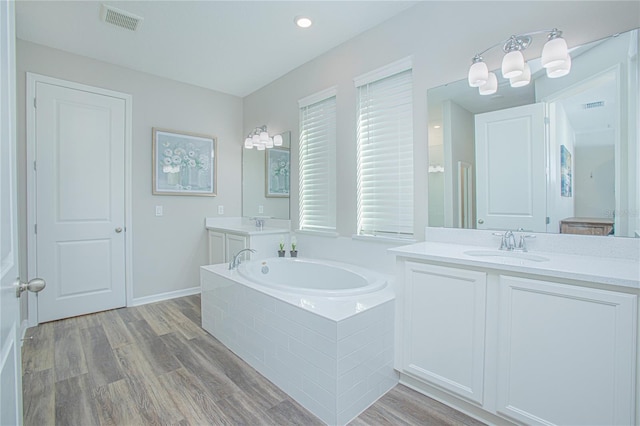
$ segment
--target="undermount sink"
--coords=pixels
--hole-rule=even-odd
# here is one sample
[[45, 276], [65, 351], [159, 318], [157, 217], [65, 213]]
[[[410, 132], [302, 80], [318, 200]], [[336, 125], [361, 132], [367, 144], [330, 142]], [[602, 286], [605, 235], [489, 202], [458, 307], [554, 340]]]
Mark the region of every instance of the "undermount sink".
[[540, 262], [549, 261], [550, 259], [546, 257], [525, 252], [519, 252], [499, 250], [483, 249], [485, 250], [468, 250], [463, 253], [470, 256], [479, 257], [486, 257], [507, 258], [527, 260], [535, 262]]

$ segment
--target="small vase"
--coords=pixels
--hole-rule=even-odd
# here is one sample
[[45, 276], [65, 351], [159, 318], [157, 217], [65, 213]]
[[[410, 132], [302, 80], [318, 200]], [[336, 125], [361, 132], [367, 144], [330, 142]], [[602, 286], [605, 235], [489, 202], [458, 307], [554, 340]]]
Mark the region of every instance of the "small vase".
[[297, 250], [291, 250], [290, 252], [290, 256], [293, 258], [297, 257], [297, 252], [298, 254]]
[[285, 257], [285, 252], [286, 254], [285, 250], [278, 250], [278, 257]]

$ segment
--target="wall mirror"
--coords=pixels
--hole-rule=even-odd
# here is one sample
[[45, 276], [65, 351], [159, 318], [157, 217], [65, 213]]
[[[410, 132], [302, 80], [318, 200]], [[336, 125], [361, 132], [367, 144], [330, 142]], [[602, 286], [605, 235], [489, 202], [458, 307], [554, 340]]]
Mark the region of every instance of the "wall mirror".
[[[290, 199], [288, 195], [289, 187], [289, 164], [287, 160], [291, 144], [291, 131], [282, 132], [283, 142], [281, 147], [268, 149], [260, 151], [255, 149], [243, 149], [242, 158], [242, 216], [247, 217], [264, 216], [279, 219], [290, 219]], [[267, 160], [271, 161], [272, 165], [268, 167]]]
[[482, 96], [465, 79], [428, 90], [429, 142], [429, 226], [480, 229], [520, 229], [541, 232], [640, 237], [640, 149], [638, 141], [640, 107], [638, 77], [638, 53], [639, 33], [636, 29], [571, 49], [572, 65], [570, 74], [560, 78], [548, 78], [538, 59], [529, 60], [532, 76], [530, 85], [513, 89], [498, 69], [499, 89], [494, 95]]

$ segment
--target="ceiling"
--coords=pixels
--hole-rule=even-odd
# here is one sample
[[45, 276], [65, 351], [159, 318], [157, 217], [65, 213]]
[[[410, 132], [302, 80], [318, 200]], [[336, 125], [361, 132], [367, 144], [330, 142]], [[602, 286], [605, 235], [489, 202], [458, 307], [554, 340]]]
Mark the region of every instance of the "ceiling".
[[[241, 97], [246, 96], [301, 65], [414, 5], [415, 1], [131, 1], [41, 1], [17, 0], [16, 5], [17, 38], [140, 71]], [[102, 2], [138, 16], [144, 19], [135, 32], [105, 23], [99, 18]], [[294, 18], [299, 15], [310, 16], [314, 23], [309, 29], [300, 29], [294, 25]]]

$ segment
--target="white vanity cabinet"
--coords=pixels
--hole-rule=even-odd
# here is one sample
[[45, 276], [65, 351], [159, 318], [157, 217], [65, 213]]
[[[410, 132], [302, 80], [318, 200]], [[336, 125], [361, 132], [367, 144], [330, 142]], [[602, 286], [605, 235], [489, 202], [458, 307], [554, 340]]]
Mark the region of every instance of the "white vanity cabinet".
[[638, 289], [604, 285], [597, 283], [515, 271], [513, 267], [483, 266], [425, 259], [428, 255], [420, 252], [415, 258], [403, 252], [397, 261], [396, 369], [400, 372], [400, 382], [491, 424], [622, 425], [638, 424], [636, 388], [640, 377], [638, 370]]
[[629, 425], [634, 423], [635, 347], [636, 295], [563, 284], [550, 281], [536, 280], [499, 275], [500, 297], [499, 310], [497, 401], [498, 412], [527, 424]]
[[209, 260], [209, 264], [215, 264], [229, 262], [234, 254], [245, 248], [249, 248], [248, 239], [250, 238], [246, 235], [236, 234], [229, 232], [225, 232], [210, 230], [208, 232]]
[[402, 329], [402, 357], [401, 366], [403, 370], [471, 401], [481, 405], [483, 400], [486, 293], [486, 273], [471, 271], [407, 261], [404, 267], [404, 285], [402, 299], [403, 324]]
[[[264, 258], [277, 256], [277, 253], [280, 241], [288, 241], [289, 231], [285, 230], [270, 230], [266, 231], [240, 230], [216, 228], [217, 229], [208, 229], [208, 238], [209, 264], [227, 263], [232, 260], [232, 257], [242, 249], [249, 248], [256, 250], [254, 257]], [[250, 253], [246, 252], [245, 259], [251, 258]]]

